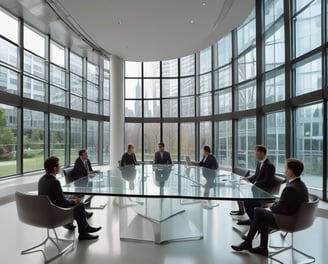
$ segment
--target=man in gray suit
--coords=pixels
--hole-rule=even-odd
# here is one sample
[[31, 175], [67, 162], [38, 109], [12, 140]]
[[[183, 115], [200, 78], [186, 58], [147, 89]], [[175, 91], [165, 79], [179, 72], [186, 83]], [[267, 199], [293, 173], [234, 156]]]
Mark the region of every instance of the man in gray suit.
[[165, 151], [165, 144], [163, 143], [158, 143], [159, 151], [155, 152], [154, 163], [157, 164], [172, 164], [172, 162], [170, 154], [168, 151]]

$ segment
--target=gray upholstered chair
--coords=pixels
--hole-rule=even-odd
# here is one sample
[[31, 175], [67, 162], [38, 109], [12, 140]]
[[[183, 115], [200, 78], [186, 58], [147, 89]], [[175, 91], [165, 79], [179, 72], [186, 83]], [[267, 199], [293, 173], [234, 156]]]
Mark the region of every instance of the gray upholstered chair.
[[[56, 228], [74, 221], [73, 208], [63, 208], [53, 205], [46, 195], [25, 194], [18, 192], [15, 193], [17, 211], [20, 221], [26, 224], [47, 229], [47, 236], [45, 240], [39, 244], [28, 249], [21, 251], [21, 254], [28, 254], [36, 252], [40, 252], [43, 254], [45, 263], [48, 263], [66, 252], [72, 251], [75, 247], [75, 237], [71, 240], [58, 238], [55, 228]], [[48, 239], [54, 244], [58, 251], [58, 253], [50, 258], [46, 257], [45, 249], [40, 246], [45, 246]], [[52, 229], [54, 237], [49, 236]], [[67, 244], [63, 249], [61, 244]]]
[[287, 233], [281, 235], [282, 239], [284, 240], [287, 234], [291, 234], [291, 245], [286, 247], [278, 246], [269, 246], [272, 248], [278, 248], [280, 249], [270, 254], [270, 258], [280, 263], [284, 263], [276, 258], [279, 254], [287, 250], [291, 250], [294, 255], [294, 251], [308, 258], [308, 260], [301, 263], [313, 263], [315, 260], [315, 258], [295, 248], [294, 249], [293, 239], [294, 241], [293, 235], [295, 232], [303, 230], [309, 228], [314, 222], [319, 201], [318, 197], [314, 195], [309, 195], [309, 202], [303, 203], [295, 215], [286, 215], [274, 214], [275, 219], [277, 223], [278, 227], [277, 231], [282, 231]]
[[68, 184], [75, 180], [74, 177], [73, 173], [74, 167], [69, 167], [65, 168], [62, 170], [65, 178], [66, 184]]

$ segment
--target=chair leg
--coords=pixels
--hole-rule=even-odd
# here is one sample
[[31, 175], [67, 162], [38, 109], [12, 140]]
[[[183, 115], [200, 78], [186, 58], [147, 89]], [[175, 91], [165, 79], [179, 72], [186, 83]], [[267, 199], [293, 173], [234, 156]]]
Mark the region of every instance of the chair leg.
[[[293, 233], [291, 233], [291, 245], [287, 247], [284, 247], [277, 251], [269, 254], [269, 258], [279, 263], [285, 263], [276, 258], [276, 256], [277, 256], [283, 252], [288, 251], [286, 250], [291, 250], [292, 252], [292, 263], [294, 263], [294, 252], [296, 252], [307, 258], [308, 259], [301, 262], [304, 263], [311, 263], [315, 262], [315, 258], [295, 248], [294, 249], [293, 240]], [[286, 235], [286, 233], [284, 236], [285, 239]]]
[[[54, 260], [65, 253], [71, 251], [75, 249], [75, 233], [72, 240], [68, 239], [59, 238], [57, 234], [55, 229], [52, 229], [54, 233], [55, 237], [51, 237], [50, 234], [50, 229], [47, 229], [47, 236], [45, 240], [39, 244], [28, 249], [21, 251], [21, 255], [29, 254], [37, 252], [41, 252], [43, 255], [45, 264], [46, 263], [48, 263]], [[40, 248], [41, 246], [45, 247], [48, 240], [49, 240], [54, 244], [58, 251], [58, 254], [48, 259], [44, 250]], [[60, 245], [58, 244], [61, 242], [70, 242], [67, 246], [62, 249], [60, 249]]]

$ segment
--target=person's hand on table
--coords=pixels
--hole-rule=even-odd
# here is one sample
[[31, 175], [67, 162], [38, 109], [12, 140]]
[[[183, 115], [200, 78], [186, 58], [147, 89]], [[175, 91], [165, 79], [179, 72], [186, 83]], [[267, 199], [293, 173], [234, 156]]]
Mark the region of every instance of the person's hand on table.
[[248, 182], [249, 181], [248, 177], [242, 177], [242, 181], [243, 180]]

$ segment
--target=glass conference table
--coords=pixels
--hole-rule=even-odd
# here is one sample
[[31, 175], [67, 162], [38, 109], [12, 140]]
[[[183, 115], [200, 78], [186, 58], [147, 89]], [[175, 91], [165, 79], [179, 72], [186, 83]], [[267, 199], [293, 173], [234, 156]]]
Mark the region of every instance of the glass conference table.
[[276, 198], [272, 195], [241, 179], [239, 175], [227, 171], [217, 170], [212, 170], [196, 166], [187, 166], [182, 164], [164, 165], [142, 164], [142, 165], [122, 167], [100, 172], [94, 176], [84, 177], [62, 187], [65, 194], [78, 194], [121, 197], [113, 200], [119, 206], [120, 214], [120, 239], [127, 240], [152, 241], [156, 243], [161, 243], [169, 241], [197, 239], [203, 238], [203, 208], [212, 209], [214, 200], [264, 200], [271, 201]]

